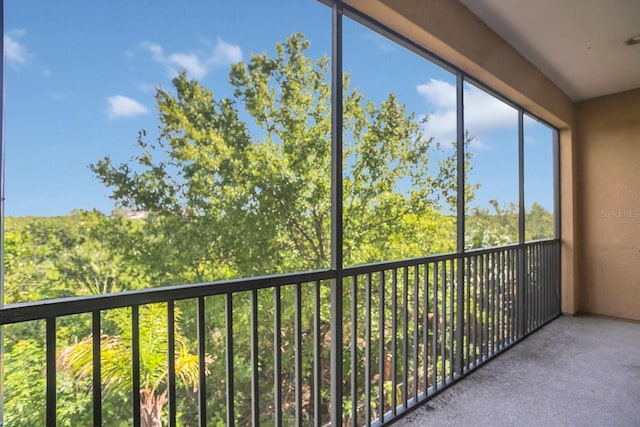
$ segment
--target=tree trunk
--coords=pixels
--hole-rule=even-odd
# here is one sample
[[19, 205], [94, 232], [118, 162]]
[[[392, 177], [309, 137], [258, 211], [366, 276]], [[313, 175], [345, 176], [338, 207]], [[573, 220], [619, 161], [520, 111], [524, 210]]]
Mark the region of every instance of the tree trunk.
[[141, 427], [162, 427], [161, 415], [163, 406], [167, 403], [167, 391], [165, 390], [160, 396], [156, 396], [156, 389], [144, 389], [140, 391], [140, 405]]

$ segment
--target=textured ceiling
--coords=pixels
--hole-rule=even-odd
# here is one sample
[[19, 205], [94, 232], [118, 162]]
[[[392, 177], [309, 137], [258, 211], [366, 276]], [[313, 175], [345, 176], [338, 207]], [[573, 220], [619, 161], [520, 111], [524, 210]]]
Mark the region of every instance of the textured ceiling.
[[575, 102], [640, 87], [640, 45], [628, 46], [624, 44], [625, 39], [640, 33], [640, 0], [458, 0], [463, 4], [544, 73]]

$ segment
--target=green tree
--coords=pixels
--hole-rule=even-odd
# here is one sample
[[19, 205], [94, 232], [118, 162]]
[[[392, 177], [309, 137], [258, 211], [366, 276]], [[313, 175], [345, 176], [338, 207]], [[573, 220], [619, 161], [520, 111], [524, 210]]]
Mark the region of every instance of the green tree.
[[553, 213], [549, 211], [537, 202], [534, 202], [529, 210], [525, 215], [525, 235], [527, 240], [535, 240], [549, 238], [554, 238], [554, 220]]
[[[519, 222], [518, 205], [512, 202], [502, 207], [497, 200], [490, 200], [491, 209], [475, 207], [467, 217], [466, 228], [466, 243], [468, 248], [476, 248], [489, 247], [519, 242]], [[533, 203], [529, 211], [525, 213], [525, 240], [529, 241], [554, 237], [553, 214], [537, 203]]]
[[[162, 425], [162, 411], [168, 401], [168, 391], [167, 386], [168, 366], [166, 354], [168, 346], [168, 336], [166, 324], [166, 304], [153, 304], [140, 307], [139, 316], [140, 364], [140, 379], [141, 383], [140, 398], [141, 425], [145, 427], [156, 427]], [[113, 333], [101, 335], [101, 362], [103, 390], [106, 394], [105, 398], [108, 402], [110, 395], [128, 396], [132, 387], [131, 357], [132, 345], [131, 313], [128, 308], [107, 311], [106, 318], [116, 329]], [[198, 356], [190, 351], [189, 344], [176, 327], [175, 336], [175, 374], [179, 385], [196, 390], [199, 383]], [[60, 354], [60, 363], [75, 378], [82, 380], [92, 377], [93, 337], [89, 335], [86, 339], [69, 346]], [[181, 319], [180, 311], [175, 311], [176, 324]], [[206, 359], [207, 365], [213, 361], [207, 354]]]
[[466, 234], [465, 239], [467, 248], [474, 248], [491, 247], [511, 243], [517, 243], [519, 239], [518, 205], [512, 202], [502, 208], [497, 200], [489, 200], [492, 209], [476, 207], [472, 209], [471, 213], [467, 215], [466, 224]]
[[[113, 189], [112, 197], [121, 206], [149, 213], [142, 225], [143, 239], [124, 257], [149, 267], [153, 283], [179, 283], [327, 268], [330, 264], [330, 234], [331, 98], [328, 57], [313, 60], [305, 54], [310, 44], [301, 34], [295, 34], [283, 43], [278, 43], [273, 58], [264, 53], [252, 55], [248, 62], [233, 64], [230, 75], [234, 98], [216, 98], [213, 92], [181, 72], [173, 81], [173, 91], [158, 89], [156, 97], [160, 125], [158, 138], [150, 141], [144, 129], [138, 134], [138, 152], [128, 163], [114, 164], [108, 156], [90, 167], [102, 183]], [[455, 153], [435, 164], [431, 159], [439, 147], [423, 134], [423, 124], [391, 93], [379, 104], [369, 101], [344, 75], [344, 263], [348, 265], [455, 250], [455, 220], [444, 212], [443, 205], [455, 204]], [[239, 379], [250, 379], [249, 340], [240, 338], [235, 341], [236, 365], [247, 368], [234, 370]], [[248, 296], [237, 295], [233, 306], [236, 330], [249, 324]], [[293, 293], [283, 291], [283, 337], [292, 336]], [[266, 328], [260, 340], [264, 366], [269, 366], [273, 343]], [[288, 390], [294, 386], [291, 358], [283, 360], [283, 389]], [[224, 325], [223, 310], [207, 310], [209, 325]], [[236, 401], [236, 412], [240, 418], [251, 412], [248, 399]], [[208, 338], [208, 345], [222, 356], [223, 349], [214, 342], [221, 333], [213, 331]], [[236, 381], [239, 395], [248, 396], [248, 381]], [[219, 405], [207, 411], [217, 421], [226, 408]], [[272, 303], [260, 311], [260, 318], [272, 318]], [[311, 343], [312, 327], [302, 330], [303, 343]], [[321, 334], [329, 333], [328, 317], [323, 315]], [[329, 380], [328, 360], [323, 360], [323, 381]], [[217, 390], [207, 390], [213, 402], [225, 402], [215, 398]], [[261, 400], [272, 401], [268, 385]], [[194, 316], [184, 315], [187, 329]], [[328, 287], [322, 286], [323, 300], [328, 297]], [[303, 410], [306, 414], [313, 404], [309, 401]], [[273, 380], [265, 373], [264, 384]], [[206, 384], [220, 382], [215, 377]]]
[[[328, 58], [314, 60], [304, 55], [310, 44], [299, 34], [294, 34], [284, 43], [276, 45], [276, 55], [272, 58], [265, 53], [253, 55], [248, 62], [233, 65], [230, 76], [235, 98], [215, 98], [213, 93], [182, 73], [173, 80], [175, 94], [159, 88], [156, 95], [161, 130], [157, 140], [149, 143], [143, 130], [138, 139], [139, 153], [127, 163], [114, 165], [108, 157], [91, 166], [98, 179], [114, 190], [112, 196], [120, 205], [150, 212], [144, 228], [153, 243], [148, 247], [150, 258], [174, 261], [167, 268], [176, 281], [191, 281], [327, 268], [330, 260], [329, 226], [330, 220], [330, 94]], [[345, 171], [345, 264], [352, 264], [394, 257], [390, 240], [415, 241], [415, 227], [405, 224], [404, 218], [441, 215], [440, 198], [456, 187], [452, 162], [441, 162], [441, 170], [430, 171], [430, 157], [435, 149], [413, 113], [409, 113], [393, 93], [378, 105], [366, 100], [358, 90], [350, 88], [348, 75], [344, 84]], [[418, 242], [419, 254], [433, 253], [432, 246], [439, 236]]]

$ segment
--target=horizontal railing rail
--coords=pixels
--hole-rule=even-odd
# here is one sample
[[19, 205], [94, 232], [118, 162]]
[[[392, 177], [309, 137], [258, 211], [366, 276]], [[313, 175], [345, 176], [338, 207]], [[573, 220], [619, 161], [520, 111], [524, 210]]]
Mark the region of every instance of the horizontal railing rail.
[[[194, 408], [190, 417], [201, 425], [220, 423], [232, 424], [323, 425], [329, 424], [330, 376], [342, 378], [342, 425], [385, 425], [445, 388], [560, 314], [560, 244], [557, 238], [533, 242], [349, 267], [342, 271], [341, 317], [343, 345], [337, 373], [330, 370], [332, 312], [328, 295], [335, 291], [336, 271], [330, 270], [241, 279], [18, 304], [0, 308], [0, 326], [42, 321], [46, 326], [46, 425], [54, 426], [57, 420], [57, 374], [65, 369], [60, 357], [75, 344], [57, 344], [57, 323], [69, 315], [91, 315], [89, 334], [76, 340], [90, 343], [92, 412], [95, 426], [109, 422], [102, 416], [106, 374], [104, 355], [111, 341], [104, 331], [107, 313], [123, 309], [128, 310], [127, 337], [131, 363], [125, 376], [131, 378], [129, 407], [132, 425], [147, 426], [149, 393], [164, 393], [167, 402], [163, 425], [177, 425], [178, 405]], [[148, 307], [162, 304], [162, 339], [167, 368], [166, 382], [151, 389], [146, 381], [147, 351], [140, 336], [146, 334]], [[179, 321], [192, 328], [192, 349], [197, 362], [196, 396], [178, 397], [178, 358], [182, 338], [178, 335]], [[176, 310], [184, 304], [187, 316], [179, 317]]]

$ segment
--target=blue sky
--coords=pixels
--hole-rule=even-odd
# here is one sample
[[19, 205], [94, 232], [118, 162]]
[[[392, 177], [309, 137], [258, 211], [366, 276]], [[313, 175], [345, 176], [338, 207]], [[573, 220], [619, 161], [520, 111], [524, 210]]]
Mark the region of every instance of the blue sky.
[[[92, 175], [87, 166], [109, 154], [115, 162], [127, 160], [133, 153], [138, 131], [143, 128], [153, 134], [158, 125], [153, 97], [155, 87], [169, 88], [171, 79], [181, 67], [212, 90], [216, 96], [229, 96], [228, 73], [230, 63], [248, 59], [253, 52], [272, 52], [276, 42], [283, 41], [293, 32], [303, 32], [312, 44], [309, 54], [315, 57], [330, 54], [331, 14], [327, 7], [312, 0], [246, 1], [226, 2], [204, 1], [127, 1], [91, 2], [76, 0], [57, 2], [26, 0], [5, 0], [5, 89], [6, 215], [64, 215], [77, 208], [98, 209], [108, 214], [114, 207], [107, 190]], [[359, 87], [370, 100], [379, 101], [392, 91], [419, 116], [430, 115], [424, 131], [442, 142], [450, 141], [455, 133], [455, 81], [452, 75], [351, 21], [345, 21], [345, 71], [351, 72], [353, 85]], [[471, 148], [474, 154], [474, 168], [471, 179], [483, 183], [475, 204], [486, 205], [486, 200], [517, 201], [517, 170], [498, 165], [517, 165], [515, 112], [477, 89], [468, 87], [465, 114], [468, 129], [476, 138]], [[527, 120], [526, 136], [528, 159], [527, 202], [537, 201], [551, 208], [550, 155], [550, 130]]]

